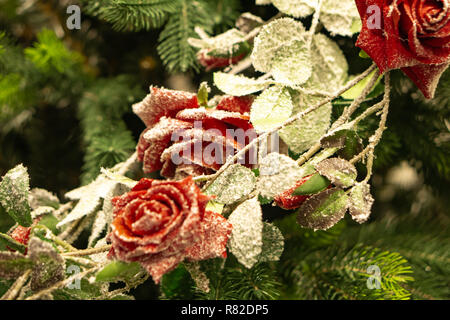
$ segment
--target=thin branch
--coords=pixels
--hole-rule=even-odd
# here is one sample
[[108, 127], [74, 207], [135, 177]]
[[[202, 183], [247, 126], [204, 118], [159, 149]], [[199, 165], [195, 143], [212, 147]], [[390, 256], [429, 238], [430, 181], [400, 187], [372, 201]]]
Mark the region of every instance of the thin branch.
[[107, 245], [101, 247], [75, 251], [64, 253], [62, 255], [63, 257], [74, 256], [83, 256], [95, 254], [108, 251], [111, 249], [111, 245]]
[[271, 134], [298, 120], [302, 119], [304, 117], [308, 114], [316, 110], [325, 104], [330, 102], [355, 85], [362, 80], [376, 68], [376, 64], [374, 64], [360, 75], [348, 83], [334, 94], [326, 98], [320, 102], [313, 106], [305, 110], [290, 118], [282, 124], [269, 131], [264, 133], [247, 145], [227, 161], [216, 173], [212, 175], [211, 179], [207, 182], [203, 188], [203, 190], [207, 189], [214, 181], [217, 177], [223, 173], [227, 168], [233, 164], [251, 148], [265, 139]]
[[1, 300], [14, 300], [20, 291], [21, 289], [27, 281], [32, 271], [30, 268], [29, 270], [25, 271], [25, 273], [18, 278], [8, 290], [0, 299]]

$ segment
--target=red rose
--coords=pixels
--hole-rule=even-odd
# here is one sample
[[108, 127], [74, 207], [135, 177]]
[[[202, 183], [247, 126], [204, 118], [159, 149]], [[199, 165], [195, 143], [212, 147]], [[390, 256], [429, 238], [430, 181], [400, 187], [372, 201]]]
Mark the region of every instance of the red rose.
[[180, 181], [168, 181], [148, 179], [144, 178], [129, 192], [112, 200], [115, 207], [114, 212], [114, 218], [109, 236], [112, 246], [109, 257], [128, 262], [138, 261], [151, 275], [157, 284], [162, 275], [172, 270], [185, 259], [193, 261], [221, 257], [226, 257], [226, 244], [230, 235], [232, 227], [222, 215], [209, 211], [205, 211], [206, 205], [211, 197], [204, 195], [193, 181], [192, 176]]
[[227, 56], [214, 56], [210, 49], [201, 49], [197, 54], [197, 58], [200, 64], [206, 68], [206, 72], [214, 69], [223, 68], [237, 63], [247, 56], [247, 52], [243, 52], [229, 57]]
[[[250, 96], [246, 97], [224, 97], [215, 108], [207, 109], [179, 99], [172, 102], [171, 97], [183, 95], [181, 93], [171, 94], [164, 101], [164, 106], [159, 105], [161, 100], [151, 96], [164, 94], [153, 87], [151, 95], [139, 104], [135, 105], [134, 110], [149, 127], [141, 135], [137, 148], [138, 160], [143, 162], [143, 170], [147, 173], [161, 170], [161, 175], [168, 177], [174, 177], [176, 166], [188, 164], [196, 168], [195, 172], [204, 174], [220, 168], [226, 161], [226, 157], [230, 150], [235, 153], [242, 149], [247, 144], [256, 137], [256, 133], [249, 121], [249, 111], [254, 98]], [[240, 129], [244, 136], [241, 140], [238, 135], [229, 135], [227, 130], [236, 130]], [[165, 113], [150, 110], [173, 110]], [[187, 94], [185, 98], [192, 102], [192, 97]], [[178, 106], [173, 108], [172, 103]]]
[[[32, 227], [36, 225], [42, 218], [42, 216], [35, 218], [31, 227], [26, 227], [19, 225], [15, 227], [11, 230], [8, 232], [10, 237], [17, 241], [18, 242], [26, 246], [28, 245], [29, 239], [31, 232]], [[8, 247], [7, 246], [8, 250], [9, 250], [14, 252], [15, 250]], [[27, 249], [26, 248], [24, 254], [26, 254], [27, 253]]]
[[309, 198], [309, 196], [299, 195], [301, 196], [296, 196], [292, 195], [293, 192], [307, 181], [309, 180], [309, 178], [313, 175], [309, 175], [301, 179], [291, 188], [274, 197], [274, 202], [275, 200], [276, 205], [286, 210], [291, 210], [296, 209], [300, 207], [304, 201]]
[[374, 61], [382, 72], [394, 69], [400, 69], [415, 82], [426, 98], [433, 98], [440, 76], [450, 64], [450, 4], [448, 0], [360, 0], [355, 0], [363, 23], [363, 27], [357, 41], [356, 45], [365, 51]]

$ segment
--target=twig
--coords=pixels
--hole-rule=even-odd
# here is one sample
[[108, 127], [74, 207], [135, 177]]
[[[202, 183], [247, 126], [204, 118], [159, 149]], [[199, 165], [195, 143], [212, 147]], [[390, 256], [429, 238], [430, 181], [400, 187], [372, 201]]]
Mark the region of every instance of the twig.
[[21, 289], [27, 281], [32, 271], [30, 268], [29, 270], [25, 271], [25, 273], [18, 278], [8, 290], [0, 299], [1, 300], [12, 300], [16, 298]]
[[70, 277], [56, 283], [56, 284], [49, 288], [42, 290], [35, 294], [25, 299], [26, 300], [36, 300], [43, 296], [52, 292], [71, 283], [75, 280], [80, 279], [87, 275], [96, 271], [101, 268], [101, 266], [97, 266], [97, 267], [92, 268], [79, 273], [77, 273]]
[[111, 245], [107, 245], [101, 247], [75, 251], [64, 253], [62, 255], [63, 257], [74, 256], [84, 256], [99, 253], [108, 251], [111, 249]]
[[265, 139], [271, 134], [300, 119], [327, 103], [330, 102], [355, 85], [369, 74], [377, 67], [374, 63], [373, 65], [360, 75], [351, 81], [347, 83], [344, 87], [339, 90], [333, 95], [326, 98], [320, 102], [315, 105], [296, 115], [290, 118], [282, 124], [269, 131], [264, 133], [250, 143], [242, 149], [227, 161], [216, 173], [212, 175], [210, 180], [206, 183], [202, 190], [204, 190], [209, 187], [220, 174], [221, 174], [238, 159], [242, 156], [256, 144], [258, 144]]
[[370, 177], [372, 172], [373, 158], [373, 154], [375, 147], [380, 141], [384, 131], [386, 128], [387, 117], [389, 109], [390, 89], [390, 77], [389, 73], [385, 73], [385, 91], [383, 101], [384, 102], [383, 107], [380, 123], [378, 128], [373, 136], [369, 140], [369, 145], [359, 154], [353, 158], [350, 162], [354, 164], [359, 161], [369, 153], [369, 161], [367, 169], [368, 169], [368, 174], [365, 181], [367, 181]]
[[309, 32], [307, 41], [307, 45], [308, 51], [311, 47], [312, 41], [318, 25], [320, 15], [320, 11], [322, 4], [322, 0], [319, 0], [315, 9], [315, 14], [314, 12], [312, 23], [310, 28], [308, 32]]

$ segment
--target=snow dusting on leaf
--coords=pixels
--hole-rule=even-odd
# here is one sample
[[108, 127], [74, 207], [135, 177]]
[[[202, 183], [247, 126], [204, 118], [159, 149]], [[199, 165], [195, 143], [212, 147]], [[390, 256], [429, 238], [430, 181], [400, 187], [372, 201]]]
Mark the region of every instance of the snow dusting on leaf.
[[237, 96], [243, 96], [257, 92], [262, 90], [272, 83], [268, 80], [259, 80], [239, 75], [234, 75], [221, 72], [215, 72], [214, 75], [214, 82], [217, 87], [223, 92], [230, 95]]
[[108, 221], [105, 212], [101, 210], [97, 212], [97, 213], [93, 224], [91, 233], [88, 240], [88, 247], [92, 247], [95, 243], [95, 241], [99, 238], [101, 234], [108, 224]]
[[216, 197], [214, 200], [220, 203], [227, 204], [233, 203], [252, 192], [255, 187], [256, 178], [254, 174], [250, 169], [238, 164], [236, 164], [231, 166], [220, 175], [217, 178], [208, 188], [205, 193], [209, 195], [215, 195]]
[[284, 46], [277, 51], [272, 64], [272, 75], [277, 82], [290, 86], [303, 84], [309, 79], [312, 73], [312, 67], [310, 63], [311, 58], [310, 56], [310, 52], [304, 40], [294, 40], [288, 45]]
[[29, 203], [32, 209], [36, 209], [41, 206], [48, 206], [56, 209], [60, 206], [59, 200], [54, 194], [44, 189], [38, 188], [34, 188], [30, 191], [29, 198]]
[[253, 198], [244, 202], [236, 208], [236, 210], [232, 212], [228, 220], [233, 226], [231, 237], [228, 243], [230, 250], [240, 263], [249, 269], [257, 262], [262, 250], [263, 243], [262, 236], [263, 231], [262, 210], [258, 201], [254, 198]]
[[30, 226], [32, 222], [31, 214], [31, 208], [28, 202], [29, 192], [29, 176], [26, 168], [21, 164], [6, 173], [3, 177], [0, 183], [0, 204], [13, 219], [21, 225], [26, 227]]
[[260, 96], [258, 96], [252, 104], [250, 115], [250, 120], [257, 132], [258, 133], [262, 133], [273, 129], [288, 120], [292, 113], [293, 106], [290, 94], [287, 88], [280, 86], [274, 86], [264, 91]]
[[26, 270], [31, 269], [33, 264], [31, 260], [27, 258], [20, 253], [16, 252], [8, 252], [0, 251], [0, 278], [7, 279], [15, 279], [24, 273]]
[[33, 265], [31, 283], [31, 289], [34, 291], [38, 291], [51, 286], [65, 278], [65, 262], [64, 260], [53, 247], [50, 243], [44, 241], [36, 237], [31, 237], [28, 248], [28, 256], [33, 261]]
[[274, 61], [278, 54], [278, 51], [284, 47], [289, 45], [294, 41], [305, 41], [305, 30], [302, 24], [290, 18], [280, 18], [264, 26], [259, 34], [254, 41], [254, 48], [251, 55], [252, 63], [257, 71], [266, 72], [271, 72]]
[[292, 188], [296, 183], [299, 180], [304, 176], [304, 172], [295, 161], [288, 157], [277, 153], [270, 153], [261, 160], [259, 169], [260, 173], [258, 180], [257, 186], [261, 196], [270, 199], [286, 190]]
[[326, 230], [330, 228], [343, 218], [348, 206], [348, 197], [342, 189], [336, 188], [326, 190], [314, 195], [307, 199], [297, 211], [297, 221], [301, 226], [315, 230]]
[[264, 222], [263, 229], [263, 237], [262, 241], [263, 241], [262, 249], [261, 253], [259, 257], [259, 262], [278, 261], [284, 249], [284, 238], [280, 230], [273, 224]]
[[185, 260], [184, 265], [186, 269], [190, 274], [195, 283], [197, 288], [201, 291], [207, 293], [210, 291], [210, 286], [209, 288], [210, 283], [209, 279], [205, 273], [201, 270], [199, 262], [195, 261], [196, 262], [190, 262], [186, 261]]
[[[327, 104], [308, 114], [301, 119], [296, 121], [292, 124], [280, 130], [280, 137], [289, 147], [294, 153], [302, 153], [314, 145], [321, 136], [326, 133], [330, 125], [332, 107], [331, 103], [327, 103]], [[294, 115], [299, 113], [318, 103], [322, 98], [303, 95], [295, 91], [294, 90], [292, 95], [294, 103]]]
[[369, 217], [371, 213], [371, 208], [373, 204], [374, 200], [370, 192], [370, 185], [364, 182], [356, 184], [351, 190], [350, 195], [349, 207], [349, 211], [353, 219], [354, 220], [359, 223], [364, 223]]
[[286, 14], [290, 15], [294, 17], [299, 18], [305, 17], [312, 14], [317, 6], [319, 0], [272, 0], [273, 5], [280, 11]]
[[351, 36], [355, 33], [359, 32], [361, 25], [361, 20], [354, 0], [339, 0], [339, 5], [336, 5], [336, 0], [323, 0], [321, 8], [320, 20], [328, 31], [333, 35]]
[[346, 188], [352, 186], [356, 181], [357, 175], [357, 171], [354, 165], [348, 161], [344, 159], [340, 158], [330, 158], [318, 163], [315, 167], [321, 175], [326, 177], [335, 185], [342, 188]]

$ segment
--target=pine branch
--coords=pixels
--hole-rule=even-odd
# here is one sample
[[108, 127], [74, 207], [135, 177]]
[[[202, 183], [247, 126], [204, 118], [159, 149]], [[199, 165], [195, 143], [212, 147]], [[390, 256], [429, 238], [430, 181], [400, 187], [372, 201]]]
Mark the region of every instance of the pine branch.
[[178, 71], [185, 72], [192, 66], [195, 70], [199, 70], [196, 55], [196, 49], [189, 45], [188, 38], [197, 37], [194, 29], [197, 25], [202, 28], [207, 32], [211, 32], [213, 24], [208, 14], [207, 7], [203, 1], [197, 1], [179, 0], [176, 11], [170, 17], [164, 29], [159, 36], [159, 44], [157, 48], [159, 54], [168, 71], [173, 73]]

